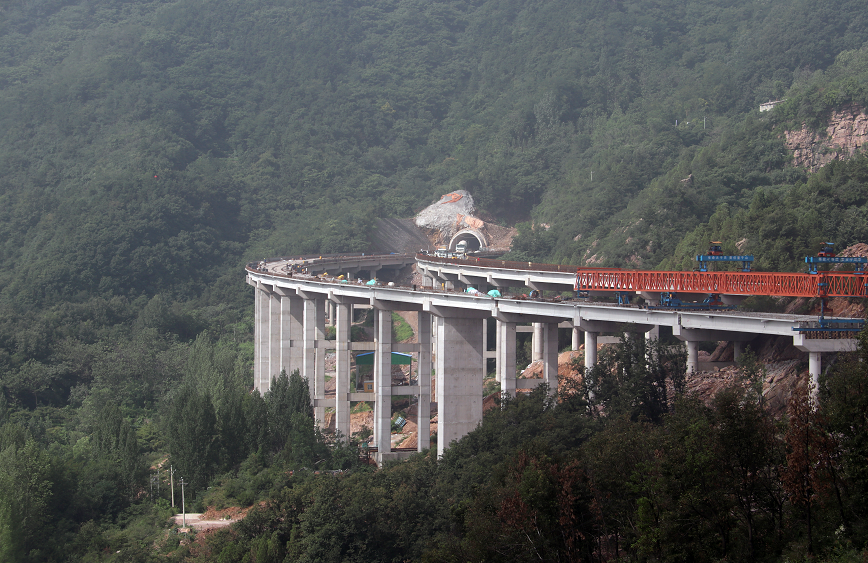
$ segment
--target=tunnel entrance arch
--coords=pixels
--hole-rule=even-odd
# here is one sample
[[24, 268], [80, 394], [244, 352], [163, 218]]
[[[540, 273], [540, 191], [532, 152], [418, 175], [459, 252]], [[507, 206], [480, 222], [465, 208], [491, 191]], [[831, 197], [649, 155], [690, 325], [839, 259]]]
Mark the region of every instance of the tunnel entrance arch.
[[477, 251], [488, 246], [487, 238], [479, 231], [474, 229], [465, 229], [454, 235], [450, 241], [449, 246], [449, 251], [454, 251], [458, 243], [465, 240], [467, 244], [467, 251], [472, 252]]

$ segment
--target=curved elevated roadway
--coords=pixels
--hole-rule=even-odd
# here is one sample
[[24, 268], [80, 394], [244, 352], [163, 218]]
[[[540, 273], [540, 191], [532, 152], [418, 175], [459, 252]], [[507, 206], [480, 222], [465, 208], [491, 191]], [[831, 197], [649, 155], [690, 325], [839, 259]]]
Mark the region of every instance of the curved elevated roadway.
[[[697, 342], [727, 340], [735, 343], [736, 354], [758, 334], [792, 336], [794, 345], [809, 354], [809, 371], [816, 377], [821, 371], [821, 353], [856, 349], [852, 338], [811, 338], [818, 333], [800, 331], [817, 317], [733, 311], [655, 310], [570, 299], [534, 300], [509, 293], [509, 288], [522, 287], [559, 291], [572, 290], [576, 272], [572, 267], [516, 263], [491, 264], [500, 261], [444, 260], [419, 254], [285, 259], [265, 261], [247, 266], [247, 282], [256, 288], [256, 346], [255, 387], [267, 391], [272, 378], [282, 370], [300, 369], [310, 382], [318, 420], [323, 420], [325, 408], [334, 407], [337, 431], [348, 435], [350, 401], [371, 401], [375, 403], [374, 443], [382, 460], [390, 456], [391, 395], [419, 396], [419, 449], [426, 448], [430, 416], [431, 380], [425, 376], [435, 369], [438, 412], [438, 452], [474, 428], [482, 417], [482, 386], [488, 359], [494, 359], [502, 392], [513, 393], [540, 380], [516, 380], [516, 332], [533, 322], [534, 359], [543, 360], [543, 380], [553, 391], [557, 384], [557, 327], [572, 329], [574, 350], [578, 347], [583, 332], [588, 368], [596, 362], [598, 334], [624, 331], [654, 335], [661, 325], [670, 327], [674, 335], [688, 344], [688, 371], [697, 368]], [[405, 267], [414, 263], [426, 281], [422, 287], [371, 285], [356, 282], [358, 273]], [[375, 351], [374, 392], [350, 393], [350, 353], [363, 350]], [[375, 314], [375, 343], [351, 342], [350, 333], [353, 306], [373, 307]], [[394, 343], [391, 339], [391, 311], [417, 311], [417, 344]], [[413, 353], [419, 383], [412, 386], [391, 385], [391, 352]], [[332, 349], [336, 357], [336, 399], [324, 397], [324, 357]], [[328, 304], [336, 328], [336, 340], [325, 340], [325, 311]], [[494, 286], [504, 294], [501, 298], [463, 292], [469, 284], [482, 292]], [[488, 321], [497, 323], [495, 346], [486, 340]]]

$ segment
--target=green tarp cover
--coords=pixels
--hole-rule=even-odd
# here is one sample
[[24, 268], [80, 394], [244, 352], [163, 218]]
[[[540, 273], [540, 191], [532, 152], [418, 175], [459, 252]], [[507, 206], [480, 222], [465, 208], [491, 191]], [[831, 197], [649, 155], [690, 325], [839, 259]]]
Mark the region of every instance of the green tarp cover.
[[[412, 356], [408, 354], [392, 352], [391, 363], [394, 365], [411, 365]], [[374, 359], [374, 352], [367, 352], [356, 355], [356, 365], [373, 365]]]

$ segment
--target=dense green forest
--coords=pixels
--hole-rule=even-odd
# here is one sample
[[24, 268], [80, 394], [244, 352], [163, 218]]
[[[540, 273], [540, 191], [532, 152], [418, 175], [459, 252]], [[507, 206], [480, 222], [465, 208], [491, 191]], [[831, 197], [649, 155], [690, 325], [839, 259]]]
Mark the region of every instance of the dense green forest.
[[[673, 400], [660, 390], [662, 378], [684, 373], [676, 351], [656, 343], [648, 349], [642, 340], [624, 339], [622, 347], [604, 356], [592, 375], [594, 396], [605, 402], [607, 417], [599, 419], [586, 389], [565, 389], [557, 402], [547, 399], [545, 388], [504, 402], [487, 413], [480, 427], [450, 448], [440, 460], [423, 454], [379, 471], [322, 476], [303, 472], [279, 476], [272, 486], [281, 489], [234, 527], [208, 537], [182, 561], [448, 561], [759, 561], [802, 560], [861, 561], [860, 548], [868, 538], [865, 471], [867, 337], [863, 333], [861, 354], [829, 371], [821, 389], [822, 414], [812, 408], [807, 388], [801, 388], [791, 400], [786, 425], [772, 417], [756, 389], [763, 370], [751, 357], [743, 364], [745, 381], [718, 394], [710, 407], [683, 395]], [[233, 501], [217, 494], [212, 497], [217, 502]]]
[[[354, 451], [319, 435], [301, 398], [304, 380], [291, 374], [267, 396], [250, 395], [252, 299], [243, 279], [243, 263], [272, 255], [365, 251], [377, 217], [407, 217], [450, 190], [468, 189], [487, 220], [519, 227], [513, 257], [553, 262], [685, 268], [711, 238], [756, 255], [759, 270], [791, 270], [824, 239], [843, 246], [868, 239], [868, 158], [860, 155], [811, 173], [791, 165], [782, 134], [803, 124], [821, 130], [831, 112], [850, 102], [868, 106], [868, 18], [857, 0], [690, 1], [352, 0], [140, 0], [0, 0], [0, 561], [154, 560], [154, 543], [171, 509], [148, 490], [149, 466], [167, 458], [190, 482], [193, 504], [269, 501], [237, 530], [218, 535], [206, 553], [174, 549], [175, 560], [435, 560], [606, 559], [619, 553], [638, 559], [683, 560], [799, 558], [815, 536], [817, 554], [841, 558], [865, 545], [862, 428], [846, 428], [851, 388], [827, 387], [828, 419], [814, 423], [819, 436], [836, 436], [803, 490], [797, 491], [793, 475], [757, 475], [752, 469], [715, 463], [731, 454], [730, 416], [761, 437], [763, 451], [743, 453], [765, 473], [788, 467], [790, 425], [771, 420], [754, 398], [725, 395], [709, 410], [682, 398], [678, 411], [628, 412], [635, 399], [659, 405], [660, 385], [634, 380], [620, 396], [601, 374], [597, 394], [614, 415], [603, 421], [589, 415], [582, 393], [555, 406], [539, 396], [509, 402], [440, 462], [424, 457], [373, 475], [358, 467]], [[631, 459], [599, 446], [620, 433], [637, 445]], [[321, 469], [354, 469], [348, 478], [285, 473], [315, 464]], [[759, 114], [757, 105], [770, 99], [786, 99], [774, 112]], [[627, 465], [616, 475], [600, 476], [614, 458]], [[488, 542], [489, 526], [503, 527], [502, 543]], [[641, 365], [623, 356], [606, 365]], [[680, 450], [674, 436], [699, 449]]]

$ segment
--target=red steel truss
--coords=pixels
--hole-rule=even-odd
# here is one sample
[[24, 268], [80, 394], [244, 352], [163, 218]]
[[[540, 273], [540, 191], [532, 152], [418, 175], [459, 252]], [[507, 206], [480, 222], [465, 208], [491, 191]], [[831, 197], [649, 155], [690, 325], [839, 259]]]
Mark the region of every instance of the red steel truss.
[[868, 296], [866, 290], [867, 276], [850, 272], [822, 272], [818, 274], [758, 272], [699, 272], [649, 271], [610, 269], [583, 269], [579, 268], [576, 277], [577, 290], [590, 291], [634, 291], [695, 293], [808, 297]]

